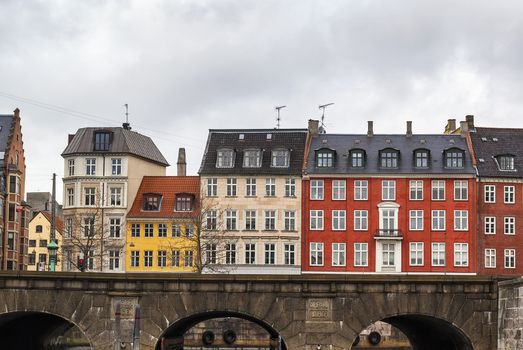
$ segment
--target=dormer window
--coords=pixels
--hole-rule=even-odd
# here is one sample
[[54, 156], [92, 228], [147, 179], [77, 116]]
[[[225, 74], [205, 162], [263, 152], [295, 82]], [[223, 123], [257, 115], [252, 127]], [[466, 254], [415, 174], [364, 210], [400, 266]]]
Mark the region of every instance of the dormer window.
[[248, 168], [256, 168], [261, 167], [261, 150], [257, 149], [253, 149], [249, 150], [245, 150], [244, 152], [243, 163], [243, 167]]
[[511, 171], [515, 170], [515, 166], [514, 157], [513, 155], [499, 155], [496, 157], [497, 163], [498, 161], [498, 166], [501, 171]]
[[271, 160], [271, 166], [274, 167], [289, 167], [289, 150], [283, 149], [279, 149], [281, 150], [274, 150], [272, 151]]
[[105, 131], [101, 131], [99, 132], [95, 132], [94, 149], [96, 151], [107, 151], [109, 150], [110, 138], [110, 132]]
[[383, 168], [398, 168], [399, 160], [399, 151], [394, 149], [388, 148], [389, 149], [384, 149], [380, 151], [380, 156], [379, 154], [380, 162], [380, 167]]
[[335, 151], [330, 149], [321, 149], [317, 151], [316, 152], [316, 161], [317, 167], [333, 167], [334, 163]]
[[418, 149], [414, 151], [414, 164], [415, 168], [428, 168], [429, 166], [430, 151], [426, 149]]
[[194, 197], [190, 195], [184, 194], [177, 194], [176, 197], [176, 203], [175, 210], [178, 211], [191, 211], [192, 209], [193, 199]]
[[451, 148], [453, 149], [446, 150], [444, 155], [445, 161], [445, 167], [448, 168], [463, 168], [464, 166], [464, 151], [460, 149], [455, 148]]
[[350, 158], [350, 166], [353, 167], [364, 167], [365, 165], [365, 151], [360, 149], [352, 149], [354, 150], [350, 150], [349, 154]]
[[231, 149], [223, 149], [217, 151], [217, 160], [216, 167], [219, 168], [232, 168], [234, 165], [234, 151]]
[[143, 197], [143, 203], [142, 210], [145, 211], [159, 211], [160, 209], [162, 197], [160, 194], [144, 194]]

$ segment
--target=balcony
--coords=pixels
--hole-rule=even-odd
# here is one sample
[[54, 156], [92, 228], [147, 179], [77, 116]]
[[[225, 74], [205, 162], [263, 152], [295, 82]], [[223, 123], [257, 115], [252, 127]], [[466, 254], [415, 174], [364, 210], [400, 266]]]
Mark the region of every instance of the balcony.
[[394, 229], [381, 229], [377, 230], [374, 236], [375, 239], [385, 239], [402, 240], [403, 238], [403, 234], [400, 230]]

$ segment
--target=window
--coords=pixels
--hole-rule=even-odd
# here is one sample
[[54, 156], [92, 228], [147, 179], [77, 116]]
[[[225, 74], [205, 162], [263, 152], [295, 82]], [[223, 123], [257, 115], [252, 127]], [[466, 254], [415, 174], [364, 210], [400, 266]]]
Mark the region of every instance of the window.
[[504, 203], [509, 204], [514, 204], [515, 202], [515, 187], [513, 186], [504, 186]]
[[9, 192], [14, 193], [18, 193], [17, 190], [17, 177], [15, 176], [10, 176], [9, 179]]
[[39, 240], [39, 247], [47, 248], [47, 240], [43, 239], [41, 240]]
[[487, 203], [495, 203], [496, 199], [495, 192], [495, 185], [485, 185], [484, 188], [484, 202]]
[[256, 248], [254, 243], [248, 243], [246, 244], [245, 245], [245, 264], [255, 264], [256, 260]]
[[96, 159], [94, 158], [87, 158], [86, 161], [86, 175], [95, 175], [96, 173]]
[[285, 196], [288, 197], [295, 197], [296, 195], [296, 182], [294, 178], [289, 178], [285, 179]]
[[464, 267], [468, 266], [468, 244], [466, 243], [455, 243], [454, 246], [454, 266], [459, 267]]
[[140, 252], [138, 251], [131, 251], [131, 262], [130, 260], [131, 267], [139, 267], [140, 265], [139, 260], [140, 262]]
[[93, 270], [95, 265], [95, 261], [94, 254], [95, 254], [94, 250], [89, 250], [87, 253], [87, 260], [86, 258], [87, 268], [89, 270]]
[[36, 233], [41, 233], [43, 232], [43, 228], [42, 225], [36, 225], [35, 230]]
[[393, 180], [385, 180], [383, 181], [382, 182], [382, 200], [395, 200], [395, 186], [396, 182]]
[[433, 180], [432, 183], [432, 200], [445, 200], [445, 181], [443, 180]]
[[332, 243], [332, 266], [345, 266], [346, 264], [346, 244], [344, 243]]
[[507, 268], [515, 268], [515, 249], [505, 249], [504, 252], [504, 267]]
[[346, 198], [346, 181], [344, 180], [333, 180], [332, 183], [332, 199], [335, 200], [345, 200]]
[[245, 150], [244, 152], [243, 163], [243, 167], [248, 168], [256, 168], [261, 167], [261, 150]]
[[464, 166], [464, 153], [462, 150], [456, 149], [451, 149], [446, 151], [445, 152], [444, 156], [445, 160], [445, 167], [450, 168], [463, 168]]
[[180, 251], [178, 250], [172, 250], [171, 253], [171, 266], [175, 267], [179, 267], [180, 265]]
[[445, 266], [445, 243], [432, 243], [432, 266]]
[[444, 231], [445, 229], [445, 210], [432, 210], [432, 230], [435, 231]]
[[271, 165], [273, 167], [289, 167], [289, 151], [287, 150], [273, 150], [271, 160], [272, 158]]
[[382, 266], [387, 267], [391, 267], [395, 266], [395, 246], [397, 246], [393, 243], [383, 243], [382, 246]]
[[333, 167], [334, 161], [334, 151], [326, 149], [323, 149], [316, 152], [316, 161], [317, 167]]
[[468, 182], [465, 180], [458, 180], [454, 181], [454, 200], [468, 200]]
[[232, 243], [229, 243], [225, 244], [225, 263], [228, 264], [235, 264], [236, 262], [236, 244]]
[[172, 224], [171, 228], [172, 232], [171, 233], [172, 237], [181, 237], [181, 230], [182, 232], [181, 225], [179, 224]]
[[354, 200], [367, 200], [368, 198], [368, 181], [366, 180], [356, 180], [354, 183]]
[[504, 234], [509, 235], [514, 235], [515, 233], [515, 217], [504, 217]]
[[323, 200], [324, 196], [324, 181], [322, 180], [311, 180], [310, 183], [310, 199], [313, 200]]
[[153, 251], [147, 250], [145, 251], [144, 252], [144, 267], [152, 267], [153, 265]]
[[194, 225], [192, 224], [186, 224], [185, 227], [185, 236], [189, 238], [195, 237], [194, 236]]
[[245, 230], [255, 230], [256, 228], [256, 211], [254, 210], [246, 210], [245, 213]]
[[185, 252], [184, 250], [184, 266], [188, 267], [192, 267], [193, 265], [193, 258], [194, 252], [190, 250], [186, 250]]
[[247, 178], [246, 181], [246, 196], [256, 196], [256, 179], [254, 178]]
[[[209, 230], [216, 230], [217, 228], [217, 211], [215, 210], [210, 210], [205, 213], [206, 223], [206, 229]], [[174, 224], [173, 227], [174, 229]], [[173, 233], [174, 235], [174, 230]]]
[[414, 166], [417, 168], [428, 168], [429, 166], [429, 150], [424, 149], [414, 150]]
[[192, 205], [193, 197], [189, 195], [176, 195], [176, 211], [191, 211], [192, 209]]
[[9, 212], [8, 213], [8, 217], [9, 221], [17, 221], [16, 214], [16, 204], [12, 203], [10, 203], [8, 208]]
[[468, 211], [464, 210], [455, 210], [454, 213], [454, 230], [460, 231], [464, 231], [468, 230]]
[[310, 229], [313, 230], [323, 230], [323, 214], [324, 214], [323, 210], [310, 210]]
[[272, 210], [266, 210], [264, 211], [265, 215], [265, 230], [271, 230], [271, 231], [276, 229], [275, 225], [276, 223], [276, 211]]
[[368, 211], [366, 210], [355, 210], [354, 213], [354, 230], [357, 231], [364, 231], [368, 229]]
[[75, 174], [75, 160], [73, 159], [69, 159], [68, 162], [68, 172], [69, 176], [74, 176]]
[[157, 194], [144, 194], [143, 201], [143, 208], [141, 208], [145, 211], [159, 211], [160, 209], [161, 204], [162, 196]]
[[274, 178], [268, 178], [266, 179], [265, 190], [265, 196], [275, 196], [276, 188], [276, 179]]
[[496, 266], [496, 249], [485, 249], [485, 268], [495, 268]]
[[410, 245], [410, 266], [423, 266], [424, 244], [423, 242], [411, 242]]
[[265, 243], [265, 264], [269, 264], [271, 265], [275, 264], [275, 244], [273, 243]]
[[496, 159], [498, 163], [499, 169], [502, 171], [511, 171], [515, 170], [514, 156], [510, 155], [503, 155], [501, 156], [497, 156]]
[[398, 168], [399, 153], [397, 150], [389, 149], [385, 149], [380, 151], [380, 167], [383, 168]]
[[144, 237], [153, 237], [154, 232], [153, 228], [153, 224], [151, 223], [148, 223], [144, 224]]
[[237, 230], [237, 214], [236, 210], [226, 210], [225, 214], [226, 224], [226, 229], [229, 231], [233, 230]]
[[158, 226], [158, 237], [167, 237], [167, 225], [164, 223], [159, 223]]
[[35, 265], [36, 263], [36, 258], [35, 254], [32, 254], [32, 253], [28, 255], [28, 265]]
[[112, 176], [117, 176], [122, 174], [122, 159], [120, 158], [112, 158], [111, 161]]
[[112, 238], [120, 238], [121, 234], [121, 219], [119, 218], [110, 218], [109, 221], [109, 237]]
[[206, 262], [209, 264], [216, 264], [217, 262], [217, 245], [213, 243], [214, 244], [210, 244], [208, 242], [205, 246], [206, 254]]
[[212, 197], [217, 196], [217, 178], [208, 178], [207, 181], [207, 196]]
[[97, 151], [108, 151], [109, 149], [110, 137], [110, 133], [108, 132], [95, 132], [95, 141], [94, 150]]
[[310, 265], [313, 266], [322, 266], [323, 264], [323, 243], [310, 243]]
[[227, 187], [226, 185], [227, 192], [227, 196], [231, 197], [236, 196], [237, 183], [237, 179], [235, 178], [227, 178]]
[[94, 217], [84, 217], [83, 224], [83, 228], [84, 238], [88, 238], [93, 236], [95, 234], [94, 229], [94, 224], [95, 222]]
[[217, 151], [217, 160], [216, 167], [219, 168], [230, 168], [234, 167], [234, 151], [229, 149], [223, 149]]
[[163, 250], [159, 250], [157, 253], [157, 266], [160, 267], [166, 267], [167, 263], [167, 251]]
[[29, 242], [29, 247], [36, 247], [36, 240], [34, 239], [30, 239]]
[[423, 180], [411, 180], [409, 183], [409, 190], [410, 188], [409, 194], [410, 192], [409, 199], [412, 200], [423, 200]]
[[344, 210], [333, 210], [332, 213], [332, 230], [337, 231], [342, 231], [346, 229], [346, 211]]
[[295, 263], [295, 245], [293, 244], [284, 244], [284, 264], [287, 265], [294, 265]]
[[122, 188], [120, 187], [111, 187], [110, 190], [110, 205], [113, 206], [120, 206], [122, 203]]
[[496, 234], [496, 217], [485, 217], [484, 220], [484, 228], [485, 234]]
[[365, 152], [362, 150], [351, 150], [350, 153], [350, 163], [351, 167], [355, 167], [357, 168], [364, 167], [365, 165]]
[[140, 224], [138, 223], [135, 223], [131, 224], [131, 237], [140, 237]]
[[354, 266], [357, 267], [361, 267], [368, 266], [368, 243], [354, 243]]
[[410, 210], [409, 213], [409, 220], [410, 224], [409, 229], [412, 231], [421, 231], [423, 230], [424, 222], [423, 218], [424, 214], [424, 210]]
[[109, 250], [109, 270], [119, 270], [120, 268], [120, 251], [118, 250]]
[[16, 250], [16, 233], [12, 232], [8, 232], [8, 235], [7, 246], [9, 250]]
[[95, 205], [96, 189], [96, 188], [91, 187], [87, 187], [85, 188], [84, 189], [84, 205], [87, 206], [93, 206]]
[[284, 230], [287, 231], [295, 231], [296, 229], [296, 215], [295, 211], [290, 211], [286, 210], [285, 212], [284, 210]]

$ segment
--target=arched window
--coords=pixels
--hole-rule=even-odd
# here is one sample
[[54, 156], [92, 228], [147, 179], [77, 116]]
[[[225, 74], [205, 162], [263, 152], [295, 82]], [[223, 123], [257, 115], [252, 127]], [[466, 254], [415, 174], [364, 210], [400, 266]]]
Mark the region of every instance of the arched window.
[[418, 149], [414, 150], [414, 167], [417, 168], [428, 168], [430, 163], [430, 150], [426, 149]]
[[316, 151], [316, 166], [319, 167], [333, 167], [334, 165], [336, 152], [334, 150], [326, 148], [324, 148]]
[[399, 155], [400, 155], [398, 150], [390, 148], [385, 148], [387, 149], [384, 149], [379, 152], [380, 164], [379, 164], [381, 168], [397, 168], [399, 164]]
[[360, 168], [365, 166], [365, 151], [362, 149], [353, 149], [349, 151], [350, 162], [350, 166], [356, 168]]
[[463, 168], [464, 166], [464, 151], [458, 148], [452, 148], [445, 151], [444, 154], [445, 167], [448, 168]]

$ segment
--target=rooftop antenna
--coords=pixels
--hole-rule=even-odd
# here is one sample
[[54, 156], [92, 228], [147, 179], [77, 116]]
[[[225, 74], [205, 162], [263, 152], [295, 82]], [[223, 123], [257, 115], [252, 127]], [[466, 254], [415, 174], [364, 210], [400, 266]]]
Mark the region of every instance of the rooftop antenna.
[[328, 104], [319, 105], [319, 109], [323, 110], [322, 111], [321, 124], [320, 129], [322, 130], [319, 132], [324, 133], [325, 133], [325, 126], [324, 122], [325, 116], [325, 111], [326, 107], [327, 107], [334, 104], [335, 103], [326, 103]]
[[127, 103], [125, 104], [124, 105], [126, 112], [125, 111], [126, 120], [124, 124], [123, 122], [123, 128], [127, 130], [131, 130], [130, 124], [128, 120], [128, 105]]
[[277, 129], [281, 128], [280, 127], [280, 120], [281, 122], [280, 114], [280, 110], [286, 107], [287, 106], [284, 105], [280, 106], [276, 106], [275, 109], [277, 112], [277, 119], [276, 117], [277, 123]]

